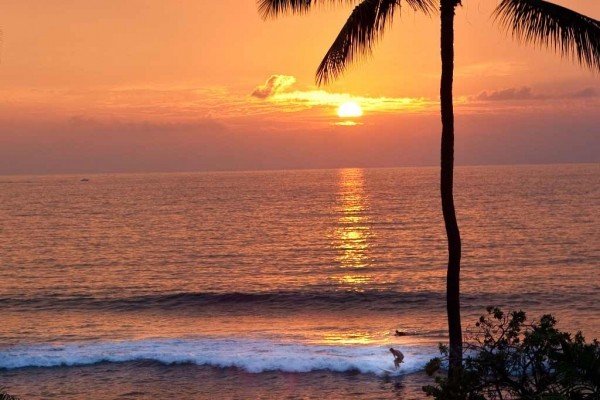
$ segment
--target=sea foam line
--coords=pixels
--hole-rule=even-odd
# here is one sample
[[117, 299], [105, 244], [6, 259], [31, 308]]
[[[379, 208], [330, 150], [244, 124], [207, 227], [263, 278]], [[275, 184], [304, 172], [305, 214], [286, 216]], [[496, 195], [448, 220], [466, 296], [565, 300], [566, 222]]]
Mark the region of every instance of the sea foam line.
[[[168, 364], [190, 363], [218, 367], [236, 367], [251, 373], [258, 373], [267, 371], [302, 372], [325, 370], [340, 372], [355, 370], [365, 373], [383, 374], [382, 368], [393, 369], [393, 358], [387, 347], [379, 345], [349, 346], [334, 346], [312, 345], [261, 340], [237, 339], [157, 339], [117, 342], [86, 343], [55, 345], [20, 345], [0, 350], [0, 368], [7, 369], [30, 367], [48, 367], [88, 365], [104, 362], [120, 363], [129, 361], [150, 360]], [[400, 373], [409, 373], [421, 370], [427, 361], [435, 355], [435, 348], [412, 347], [401, 347], [406, 357]]]

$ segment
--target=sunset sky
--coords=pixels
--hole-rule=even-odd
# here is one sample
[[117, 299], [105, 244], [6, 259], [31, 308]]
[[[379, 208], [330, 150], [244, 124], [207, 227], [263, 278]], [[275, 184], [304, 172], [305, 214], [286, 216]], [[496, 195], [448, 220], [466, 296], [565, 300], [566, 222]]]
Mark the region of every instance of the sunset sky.
[[[351, 66], [342, 78], [327, 86], [316, 87], [313, 73], [352, 9], [351, 5], [318, 8], [308, 15], [283, 17], [265, 21], [259, 16], [255, 0], [25, 0], [1, 2], [0, 13], [0, 174], [228, 170], [437, 165], [439, 152], [439, 16], [425, 17], [405, 7], [370, 56]], [[600, 162], [600, 75], [552, 52], [516, 42], [492, 20], [491, 13], [500, 0], [463, 0], [464, 6], [457, 8], [455, 94], [457, 164]], [[560, 0], [556, 2], [599, 20], [599, 0]], [[347, 100], [360, 104], [363, 116], [340, 119], [336, 109]]]

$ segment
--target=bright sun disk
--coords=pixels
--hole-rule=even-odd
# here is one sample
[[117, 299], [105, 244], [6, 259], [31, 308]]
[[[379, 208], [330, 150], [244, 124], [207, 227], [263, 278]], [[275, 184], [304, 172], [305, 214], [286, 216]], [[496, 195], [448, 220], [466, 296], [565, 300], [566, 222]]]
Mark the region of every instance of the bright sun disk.
[[353, 101], [348, 101], [341, 104], [338, 108], [337, 113], [340, 118], [356, 117], [362, 116], [363, 112], [360, 106], [357, 102]]

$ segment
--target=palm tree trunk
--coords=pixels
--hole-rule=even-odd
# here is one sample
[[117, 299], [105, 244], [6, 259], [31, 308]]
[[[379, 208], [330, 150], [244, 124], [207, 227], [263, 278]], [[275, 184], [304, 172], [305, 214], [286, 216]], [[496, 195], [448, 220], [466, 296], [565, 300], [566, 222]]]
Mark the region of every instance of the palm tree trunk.
[[455, 211], [453, 193], [454, 143], [453, 82], [454, 58], [454, 10], [461, 0], [442, 0], [440, 9], [441, 13], [441, 54], [442, 68], [440, 92], [442, 128], [441, 151], [441, 172], [440, 187], [443, 213], [448, 242], [447, 297], [447, 308], [449, 332], [449, 378], [451, 382], [455, 381], [459, 376], [462, 366], [462, 335], [460, 315], [460, 292], [459, 288], [461, 249], [461, 241]]

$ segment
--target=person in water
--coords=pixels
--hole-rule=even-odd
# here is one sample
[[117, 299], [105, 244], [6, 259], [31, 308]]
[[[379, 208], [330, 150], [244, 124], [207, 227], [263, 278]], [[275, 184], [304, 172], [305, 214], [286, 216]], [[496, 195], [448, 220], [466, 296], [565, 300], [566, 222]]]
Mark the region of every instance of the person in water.
[[395, 336], [406, 336], [406, 332], [396, 330], [395, 332]]
[[401, 363], [402, 363], [404, 358], [404, 354], [399, 350], [393, 348], [389, 348], [390, 352], [393, 354], [394, 358], [394, 364], [396, 368], [399, 368], [400, 364]]

